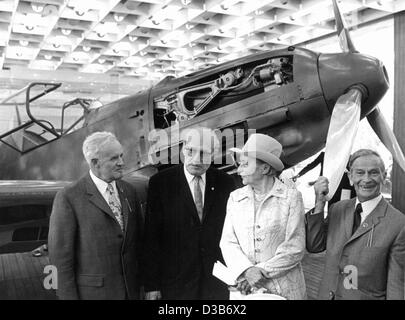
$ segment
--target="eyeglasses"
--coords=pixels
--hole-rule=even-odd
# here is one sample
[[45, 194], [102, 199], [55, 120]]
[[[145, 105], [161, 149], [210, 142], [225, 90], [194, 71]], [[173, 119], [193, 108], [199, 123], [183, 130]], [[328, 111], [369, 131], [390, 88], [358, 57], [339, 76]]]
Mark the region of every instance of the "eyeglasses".
[[207, 159], [212, 157], [213, 153], [209, 152], [202, 151], [188, 147], [184, 147], [185, 153], [188, 157], [194, 157], [197, 155], [199, 155], [200, 158]]

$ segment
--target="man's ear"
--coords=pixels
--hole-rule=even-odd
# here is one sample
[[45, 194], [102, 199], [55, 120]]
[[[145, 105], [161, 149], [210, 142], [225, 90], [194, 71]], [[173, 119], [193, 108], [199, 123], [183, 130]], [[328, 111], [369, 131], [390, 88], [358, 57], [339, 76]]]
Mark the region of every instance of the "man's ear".
[[98, 168], [99, 163], [98, 159], [92, 159], [91, 162], [92, 167], [97, 168]]
[[385, 185], [387, 178], [387, 171], [386, 170], [382, 173], [383, 182]]
[[350, 186], [354, 186], [352, 185], [354, 184], [351, 178], [351, 174], [350, 169], [348, 172], [347, 170], [347, 175], [349, 180]]

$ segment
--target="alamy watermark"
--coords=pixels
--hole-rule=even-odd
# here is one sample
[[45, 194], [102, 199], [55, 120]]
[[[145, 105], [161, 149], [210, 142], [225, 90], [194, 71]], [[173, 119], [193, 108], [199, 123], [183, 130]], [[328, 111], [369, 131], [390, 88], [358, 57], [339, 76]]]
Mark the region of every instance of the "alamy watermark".
[[356, 266], [352, 265], [346, 265], [343, 271], [345, 275], [343, 282], [343, 285], [345, 289], [350, 290], [357, 290], [358, 288], [358, 270]]
[[57, 290], [58, 285], [58, 271], [56, 266], [52, 265], [45, 265], [43, 273], [46, 275], [43, 281], [43, 285], [46, 290], [50, 290], [52, 289]]
[[[198, 130], [202, 128], [193, 128], [180, 130], [179, 125], [175, 125], [167, 129], [156, 129], [149, 132], [148, 139], [150, 146], [148, 153], [148, 160], [154, 164], [177, 164], [184, 163], [184, 155], [181, 151], [181, 147], [191, 141], [199, 141], [200, 146], [211, 146], [212, 152], [202, 159], [204, 164], [207, 162], [219, 165], [230, 165], [234, 164], [234, 159], [223, 155], [230, 154], [229, 149], [234, 148], [243, 148], [245, 136], [249, 136], [254, 133], [256, 133], [256, 129], [232, 129], [228, 128], [221, 131], [217, 129], [213, 130], [208, 129], [205, 131]], [[212, 132], [207, 134], [208, 130]]]

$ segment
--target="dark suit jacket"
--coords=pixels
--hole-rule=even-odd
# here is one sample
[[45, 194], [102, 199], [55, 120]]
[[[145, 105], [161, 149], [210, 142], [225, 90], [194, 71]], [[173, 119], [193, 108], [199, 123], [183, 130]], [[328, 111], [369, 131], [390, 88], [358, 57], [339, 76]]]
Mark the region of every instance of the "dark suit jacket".
[[58, 276], [58, 286], [57, 293], [60, 299], [139, 299], [138, 260], [139, 256], [141, 232], [141, 209], [134, 190], [131, 185], [123, 181], [116, 181], [125, 220], [125, 228], [123, 233], [111, 210], [88, 174], [56, 194], [50, 219], [49, 242], [49, 252], [51, 264], [57, 266]]
[[[326, 249], [326, 261], [324, 273], [318, 296], [322, 299], [404, 299], [405, 249], [405, 215], [390, 205], [386, 200], [382, 199], [361, 225], [355, 233], [351, 236], [355, 206], [355, 198], [338, 202], [330, 207], [328, 217], [324, 222], [323, 214], [306, 215], [307, 239], [307, 250], [311, 252], [320, 252]], [[357, 289], [348, 289], [347, 281], [355, 275], [350, 266], [357, 267]]]
[[226, 286], [212, 275], [213, 264], [218, 260], [223, 261], [219, 244], [226, 212], [226, 205], [230, 193], [234, 188], [233, 179], [228, 175], [214, 168], [209, 168], [206, 173], [206, 182], [203, 217], [202, 223], [200, 222], [191, 192], [184, 173], [184, 165], [179, 165], [158, 173], [151, 178], [149, 184], [146, 219], [145, 224], [145, 246], [144, 277], [145, 291], [161, 290], [163, 299], [228, 299], [229, 293]]

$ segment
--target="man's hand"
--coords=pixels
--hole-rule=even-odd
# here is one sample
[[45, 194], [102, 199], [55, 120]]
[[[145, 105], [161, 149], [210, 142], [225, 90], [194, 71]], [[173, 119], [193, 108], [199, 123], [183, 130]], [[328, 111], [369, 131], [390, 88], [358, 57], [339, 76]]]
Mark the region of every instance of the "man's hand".
[[326, 196], [329, 192], [329, 187], [328, 189], [329, 182], [327, 178], [322, 176], [320, 176], [316, 181], [314, 185], [315, 195], [315, 213], [318, 212], [322, 212], [324, 208], [326, 200]]
[[148, 300], [159, 300], [163, 297], [162, 296], [160, 291], [149, 291], [151, 292], [146, 292], [145, 295], [145, 299]]
[[243, 277], [243, 278], [247, 280], [249, 284], [252, 288], [260, 288], [264, 286], [264, 282], [268, 279], [264, 276], [266, 275], [264, 270], [260, 268], [254, 266], [249, 268], [244, 272]]

